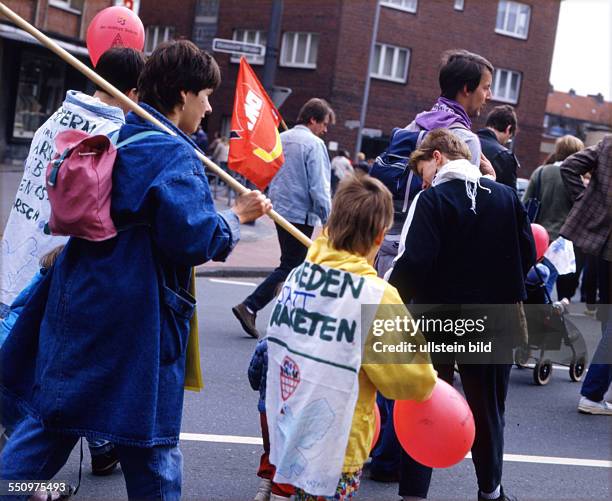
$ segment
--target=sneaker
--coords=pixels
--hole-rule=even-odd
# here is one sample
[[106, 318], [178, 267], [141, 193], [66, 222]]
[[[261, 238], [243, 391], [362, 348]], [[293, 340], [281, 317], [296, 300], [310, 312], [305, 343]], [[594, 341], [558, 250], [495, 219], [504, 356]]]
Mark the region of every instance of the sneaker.
[[240, 303], [232, 308], [232, 312], [239, 321], [246, 333], [255, 338], [259, 338], [259, 334], [256, 327], [256, 314], [249, 311], [244, 303]]
[[612, 415], [612, 404], [604, 400], [597, 402], [591, 400], [584, 396], [581, 396], [578, 407], [578, 411], [582, 413], [590, 414], [595, 415]]
[[258, 489], [253, 501], [270, 501], [271, 485], [271, 480], [267, 479], [261, 479]]
[[114, 448], [111, 448], [110, 450], [102, 454], [92, 455], [91, 462], [92, 474], [98, 476], [106, 476], [111, 474], [114, 470], [119, 462], [119, 459]]
[[479, 490], [478, 494], [478, 501], [517, 501], [517, 498], [513, 496], [509, 495], [504, 492], [503, 487], [501, 487], [501, 489], [500, 496], [492, 500], [487, 499], [483, 497], [482, 496]]

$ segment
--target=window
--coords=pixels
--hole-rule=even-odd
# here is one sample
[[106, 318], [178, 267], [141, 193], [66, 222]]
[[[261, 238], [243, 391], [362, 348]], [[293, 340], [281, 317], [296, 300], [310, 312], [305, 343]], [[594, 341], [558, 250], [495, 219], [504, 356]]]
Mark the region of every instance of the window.
[[388, 7], [394, 8], [408, 12], [416, 13], [418, 0], [381, 0], [381, 5]]
[[496, 32], [501, 34], [518, 38], [527, 39], [529, 26], [531, 8], [529, 5], [512, 1], [500, 0], [498, 6], [498, 11], [496, 25]]
[[407, 79], [407, 75], [410, 53], [409, 49], [402, 48], [384, 44], [376, 44], [375, 49], [374, 58], [372, 65], [371, 77], [401, 83], [406, 83]]
[[39, 55], [33, 52], [24, 52], [19, 70], [19, 76], [14, 119], [13, 128], [13, 138], [32, 138], [35, 132], [60, 105], [64, 97], [65, 65], [59, 64], [56, 60]]
[[454, 0], [454, 9], [458, 11], [463, 11], [464, 9], [464, 0]]
[[315, 33], [291, 32], [286, 32], [283, 36], [281, 52], [281, 66], [304, 68], [316, 68], [316, 64], [318, 51], [319, 35]]
[[518, 102], [520, 90], [521, 78], [521, 74], [515, 71], [504, 69], [496, 69], [493, 79], [492, 92], [492, 96], [493, 100], [514, 104]]
[[205, 16], [216, 17], [218, 13], [219, 7], [219, 0], [198, 0], [196, 4], [196, 16]]
[[56, 7], [75, 13], [80, 14], [83, 10], [84, 0], [49, 0], [49, 5]]
[[173, 39], [174, 35], [175, 28], [172, 26], [148, 26], [146, 30], [145, 39], [145, 53], [149, 54], [160, 44], [166, 41]]
[[[266, 46], [266, 42], [267, 32], [260, 30], [254, 30], [238, 29], [234, 30], [232, 39], [238, 41], [242, 42], [258, 44]], [[247, 54], [246, 59], [251, 65], [264, 65], [265, 56], [248, 56]], [[240, 63], [240, 55], [232, 55], [230, 59], [231, 63]]]

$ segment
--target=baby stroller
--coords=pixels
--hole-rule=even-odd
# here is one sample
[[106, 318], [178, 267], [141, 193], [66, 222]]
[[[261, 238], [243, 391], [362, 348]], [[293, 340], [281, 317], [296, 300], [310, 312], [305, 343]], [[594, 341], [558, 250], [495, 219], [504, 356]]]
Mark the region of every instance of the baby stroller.
[[528, 330], [528, 340], [516, 349], [514, 355], [515, 364], [520, 368], [524, 368], [531, 358], [535, 360], [535, 365], [533, 369], [533, 380], [536, 385], [546, 385], [551, 379], [553, 362], [560, 365], [569, 366], [569, 376], [572, 381], [579, 382], [583, 377], [587, 362], [587, 353], [586, 344], [580, 331], [570, 319], [565, 302], [553, 302], [545, 286], [545, 282], [536, 264], [533, 268], [539, 280], [534, 284], [526, 284], [528, 296], [524, 304], [526, 318]]

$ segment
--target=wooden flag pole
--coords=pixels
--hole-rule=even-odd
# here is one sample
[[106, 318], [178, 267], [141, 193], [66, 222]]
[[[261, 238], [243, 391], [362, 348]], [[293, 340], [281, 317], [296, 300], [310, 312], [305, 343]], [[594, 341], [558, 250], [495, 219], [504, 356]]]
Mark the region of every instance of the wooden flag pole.
[[[144, 119], [150, 122], [171, 135], [176, 135], [173, 131], [101, 77], [94, 71], [73, 56], [44, 34], [7, 7], [4, 3], [0, 1], [0, 13], [16, 25], [31, 35], [43, 45], [56, 54], [67, 63], [74, 67], [106, 92], [118, 100], [126, 107]], [[200, 160], [235, 191], [240, 195], [250, 191], [244, 186], [199, 151], [194, 148], [194, 151]], [[277, 212], [273, 210], [268, 213], [268, 216], [281, 226], [304, 245], [308, 247], [312, 244], [311, 240]]]

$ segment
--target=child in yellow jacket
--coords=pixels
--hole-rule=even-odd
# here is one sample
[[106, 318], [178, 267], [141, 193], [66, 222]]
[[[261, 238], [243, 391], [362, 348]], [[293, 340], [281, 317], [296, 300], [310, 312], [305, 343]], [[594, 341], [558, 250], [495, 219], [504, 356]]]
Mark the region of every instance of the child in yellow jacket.
[[437, 377], [426, 355], [406, 353], [388, 353], [383, 347], [409, 341], [417, 344], [423, 340], [420, 334], [403, 332], [395, 327], [395, 319], [410, 317], [396, 289], [378, 277], [372, 265], [373, 259], [393, 218], [392, 197], [382, 183], [368, 176], [351, 177], [341, 183], [334, 199], [328, 227], [310, 248], [305, 263], [291, 272], [275, 304], [267, 331], [268, 355], [266, 410], [270, 435], [270, 462], [276, 466], [274, 481], [296, 486], [295, 500], [350, 500], [358, 489], [363, 465], [369, 454], [374, 432], [374, 408], [376, 391], [393, 400], [424, 400], [430, 397]]

